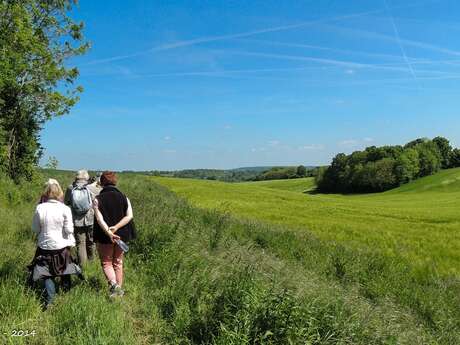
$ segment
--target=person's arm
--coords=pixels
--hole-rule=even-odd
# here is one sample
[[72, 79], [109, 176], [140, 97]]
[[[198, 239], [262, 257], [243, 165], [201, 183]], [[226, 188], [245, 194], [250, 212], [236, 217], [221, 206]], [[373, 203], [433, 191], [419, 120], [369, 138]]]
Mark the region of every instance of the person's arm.
[[97, 198], [95, 198], [93, 203], [94, 213], [97, 221], [99, 225], [107, 235], [111, 238], [112, 242], [117, 239], [120, 239], [120, 237], [112, 232], [109, 227], [105, 221], [102, 214], [99, 209], [98, 206], [99, 203]]
[[38, 209], [36, 209], [33, 217], [32, 224], [32, 231], [37, 234], [39, 234], [41, 230], [40, 216], [39, 215]]
[[73, 234], [74, 232], [73, 220], [72, 215], [71, 209], [69, 207], [65, 207], [64, 216], [63, 228], [65, 233], [68, 234]]
[[133, 213], [132, 209], [131, 204], [128, 198], [127, 197], [127, 202], [128, 206], [127, 209], [126, 216], [121, 219], [117, 224], [109, 228], [109, 230], [110, 230], [114, 233], [124, 226], [128, 224], [133, 218]]

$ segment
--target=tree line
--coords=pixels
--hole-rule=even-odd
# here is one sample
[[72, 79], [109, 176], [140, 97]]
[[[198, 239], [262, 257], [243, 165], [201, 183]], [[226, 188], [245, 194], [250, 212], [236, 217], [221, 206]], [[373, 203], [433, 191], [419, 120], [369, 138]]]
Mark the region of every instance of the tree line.
[[157, 170], [144, 172], [149, 175], [166, 177], [187, 178], [211, 180], [216, 180], [226, 182], [236, 182], [259, 181], [281, 179], [288, 179], [308, 177], [313, 177], [317, 168], [301, 166], [257, 167], [250, 167], [224, 170], [216, 169], [189, 169], [174, 171], [161, 171]]
[[418, 178], [434, 174], [440, 170], [460, 166], [460, 150], [452, 147], [446, 138], [438, 136], [432, 139], [420, 138], [403, 145], [375, 147], [371, 146], [362, 151], [356, 151], [348, 155], [340, 153], [334, 157], [330, 166], [320, 169], [316, 175], [317, 189], [322, 192], [337, 193], [382, 192], [402, 185]]
[[283, 179], [292, 179], [299, 178], [310, 177], [314, 176], [314, 169], [310, 167], [308, 168], [302, 165], [297, 166], [279, 167], [274, 167], [270, 169], [259, 174], [252, 179], [252, 181], [276, 180]]
[[216, 180], [226, 182], [236, 182], [249, 181], [254, 179], [259, 173], [261, 171], [266, 170], [262, 168], [245, 168], [222, 170], [224, 169], [188, 169], [173, 171], [167, 171], [155, 170], [146, 172], [146, 174], [156, 176], [182, 178], [202, 179], [207, 180]]

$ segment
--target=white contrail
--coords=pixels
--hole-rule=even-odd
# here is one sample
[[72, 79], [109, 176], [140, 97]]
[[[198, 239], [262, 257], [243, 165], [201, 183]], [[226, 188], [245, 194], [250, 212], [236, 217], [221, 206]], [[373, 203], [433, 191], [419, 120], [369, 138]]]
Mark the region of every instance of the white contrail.
[[[266, 74], [269, 73], [288, 72], [286, 73], [294, 72], [307, 71], [330, 68], [334, 68], [337, 64], [338, 60], [328, 60], [327, 63], [331, 66], [314, 66], [296, 67], [274, 68], [252, 69], [210, 70], [212, 71], [191, 71], [164, 73], [151, 73], [137, 74], [130, 76], [133, 78], [151, 78], [184, 77], [211, 77], [220, 78], [243, 79], [283, 80], [292, 80], [292, 78], [266, 77], [253, 76], [260, 73]], [[395, 71], [407, 73], [407, 68], [394, 68], [398, 66], [406, 66], [405, 62], [394, 64], [378, 64], [374, 65], [364, 64], [359, 64], [359, 68], [388, 69]], [[428, 75], [433, 75], [436, 77], [448, 77], [454, 75], [452, 72], [433, 70], [426, 70], [418, 69], [419, 77], [423, 74]], [[258, 53], [237, 52], [240, 54], [249, 55], [253, 56]], [[300, 57], [288, 56], [289, 60], [302, 58], [303, 61], [305, 57]], [[96, 75], [100, 74], [88, 74], [83, 71], [81, 76]], [[340, 61], [339, 67], [348, 62]], [[282, 55], [283, 59], [286, 56]], [[275, 57], [280, 59], [280, 56]], [[347, 67], [352, 67], [347, 64]]]
[[346, 67], [355, 68], [362, 68], [379, 69], [396, 71], [408, 73], [407, 68], [393, 67], [389, 64], [380, 64], [382, 65], [360, 63], [356, 62], [345, 61], [333, 59], [320, 58], [304, 56], [288, 55], [266, 53], [252, 52], [242, 51], [226, 50], [222, 51], [216, 50], [212, 51], [219, 52], [223, 52], [238, 55], [261, 57], [277, 59], [314, 62], [324, 64]]
[[225, 40], [247, 37], [265, 33], [276, 32], [294, 29], [318, 24], [326, 22], [334, 21], [353, 18], [381, 12], [381, 10], [374, 10], [370, 11], [357, 13], [329, 18], [310, 21], [294, 24], [274, 27], [251, 31], [234, 34], [215, 36], [206, 37], [189, 40], [187, 40], [166, 44], [151, 48], [151, 51], [160, 51], [172, 49], [180, 47], [195, 45], [197, 44]]
[[80, 65], [83, 66], [92, 65], [110, 62], [128, 59], [134, 57], [140, 56], [145, 54], [149, 52], [147, 51], [140, 51], [140, 52], [124, 55], [115, 56], [107, 58], [100, 59], [94, 60]]
[[[234, 41], [256, 43], [271, 45], [290, 47], [297, 48], [302, 48], [316, 50], [323, 50], [333, 52], [364, 56], [369, 57], [375, 57], [389, 59], [396, 59], [400, 60], [401, 56], [379, 53], [372, 53], [353, 50], [341, 49], [328, 47], [297, 43], [293, 43], [273, 41], [253, 39], [238, 39]], [[417, 61], [425, 61], [425, 59], [409, 58], [410, 60]]]
[[[122, 60], [146, 54], [157, 51], [162, 51], [204, 43], [213, 42], [224, 40], [248, 37], [260, 34], [287, 30], [334, 21], [369, 15], [383, 12], [383, 10], [379, 9], [370, 11], [362, 12], [334, 17], [321, 19], [294, 24], [274, 27], [251, 31], [234, 34], [205, 37], [195, 39], [187, 40], [160, 45], [146, 50], [133, 53], [132, 54], [115, 56], [91, 61], [83, 65], [91, 65]], [[428, 2], [439, 1], [437, 0], [430, 0], [426, 1], [423, 1], [412, 4], [399, 6], [393, 8], [406, 8], [419, 6]]]
[[383, 0], [391, 22], [397, 42], [400, 48], [403, 58], [407, 65], [415, 81], [417, 82], [417, 77], [412, 65], [411, 64], [409, 60], [405, 51], [405, 49], [400, 37], [399, 31], [394, 20], [391, 10], [387, 3], [387, 0]]
[[122, 55], [94, 60], [82, 65], [91, 65], [122, 60], [146, 54], [153, 52], [164, 51], [182, 47], [191, 46], [198, 44], [213, 42], [232, 39], [254, 36], [259, 34], [289, 30], [312, 25], [316, 25], [321, 23], [330, 22], [373, 14], [383, 12], [380, 10], [374, 10], [363, 12], [329, 18], [321, 19], [294, 24], [274, 27], [251, 31], [233, 34], [214, 36], [205, 37], [188, 40], [185, 40], [161, 45], [142, 51], [126, 55]]
[[316, 67], [311, 66], [307, 67], [280, 68], [253, 69], [228, 70], [212, 71], [199, 71], [167, 73], [154, 73], [137, 75], [140, 77], [170, 77], [193, 76], [221, 76], [231, 74], [255, 74], [259, 73], [282, 72], [288, 72], [299, 71], [312, 70], [325, 67]]
[[[371, 38], [375, 38], [392, 42], [396, 42], [395, 37], [375, 32], [356, 29], [347, 28], [338, 26], [328, 25], [320, 25], [324, 28], [328, 29], [332, 29], [336, 31], [347, 33], [354, 35], [359, 35], [363, 37]], [[429, 43], [411, 40], [400, 38], [401, 42], [406, 46], [412, 46], [445, 54], [449, 55], [460, 56], [460, 51], [457, 51], [435, 45]]]

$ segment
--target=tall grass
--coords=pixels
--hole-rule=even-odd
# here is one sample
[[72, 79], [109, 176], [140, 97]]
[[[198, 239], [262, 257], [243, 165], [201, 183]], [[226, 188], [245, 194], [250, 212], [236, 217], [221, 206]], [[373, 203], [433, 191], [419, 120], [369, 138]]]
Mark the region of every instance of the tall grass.
[[[60, 344], [452, 344], [460, 343], [459, 280], [438, 277], [435, 273], [422, 274], [402, 259], [390, 258], [321, 241], [311, 235], [293, 232], [288, 229], [240, 220], [221, 212], [199, 210], [143, 176], [122, 175], [120, 187], [132, 200], [139, 237], [132, 245], [126, 259], [126, 295], [121, 301], [109, 302], [105, 283], [98, 263], [91, 263], [86, 269], [87, 282], [75, 282], [76, 286], [68, 293], [60, 294], [53, 309], [42, 312], [36, 295], [24, 286], [24, 267], [33, 255], [34, 244], [29, 228], [31, 215], [38, 190], [36, 186], [18, 187], [1, 180], [1, 192], [13, 191], [16, 197], [0, 199], [1, 224], [0, 242], [6, 253], [0, 256], [0, 321], [2, 334], [13, 329], [36, 329], [36, 336], [18, 339], [3, 334], [3, 343]], [[62, 183], [69, 176], [59, 175]]]
[[404, 256], [422, 269], [431, 266], [446, 274], [460, 274], [460, 236], [459, 227], [460, 205], [460, 169], [450, 169], [433, 176], [423, 178], [397, 189], [385, 193], [361, 195], [304, 194], [299, 183], [304, 183], [305, 188], [311, 188], [311, 179], [287, 180], [229, 184], [224, 182], [166, 178], [154, 178], [157, 182], [166, 186], [198, 207], [227, 211], [238, 216], [288, 227], [301, 232], [307, 230], [324, 240], [330, 240], [357, 248], [372, 248], [388, 255]]

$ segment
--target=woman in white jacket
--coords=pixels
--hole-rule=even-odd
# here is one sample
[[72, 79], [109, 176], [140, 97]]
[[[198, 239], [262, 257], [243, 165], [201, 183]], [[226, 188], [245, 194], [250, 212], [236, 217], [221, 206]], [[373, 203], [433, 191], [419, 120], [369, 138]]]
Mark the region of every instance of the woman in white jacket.
[[70, 208], [62, 203], [63, 196], [63, 192], [59, 184], [56, 180], [49, 180], [45, 186], [45, 190], [42, 196], [42, 201], [36, 208], [32, 224], [32, 229], [37, 235], [37, 248], [34, 259], [30, 266], [33, 281], [43, 280], [46, 291], [46, 307], [52, 303], [55, 296], [56, 290], [55, 277], [61, 277], [61, 282], [65, 290], [70, 289], [71, 278], [70, 274], [81, 274], [80, 268], [74, 263], [70, 253], [70, 247], [75, 246], [75, 242], [73, 226], [72, 215]]

